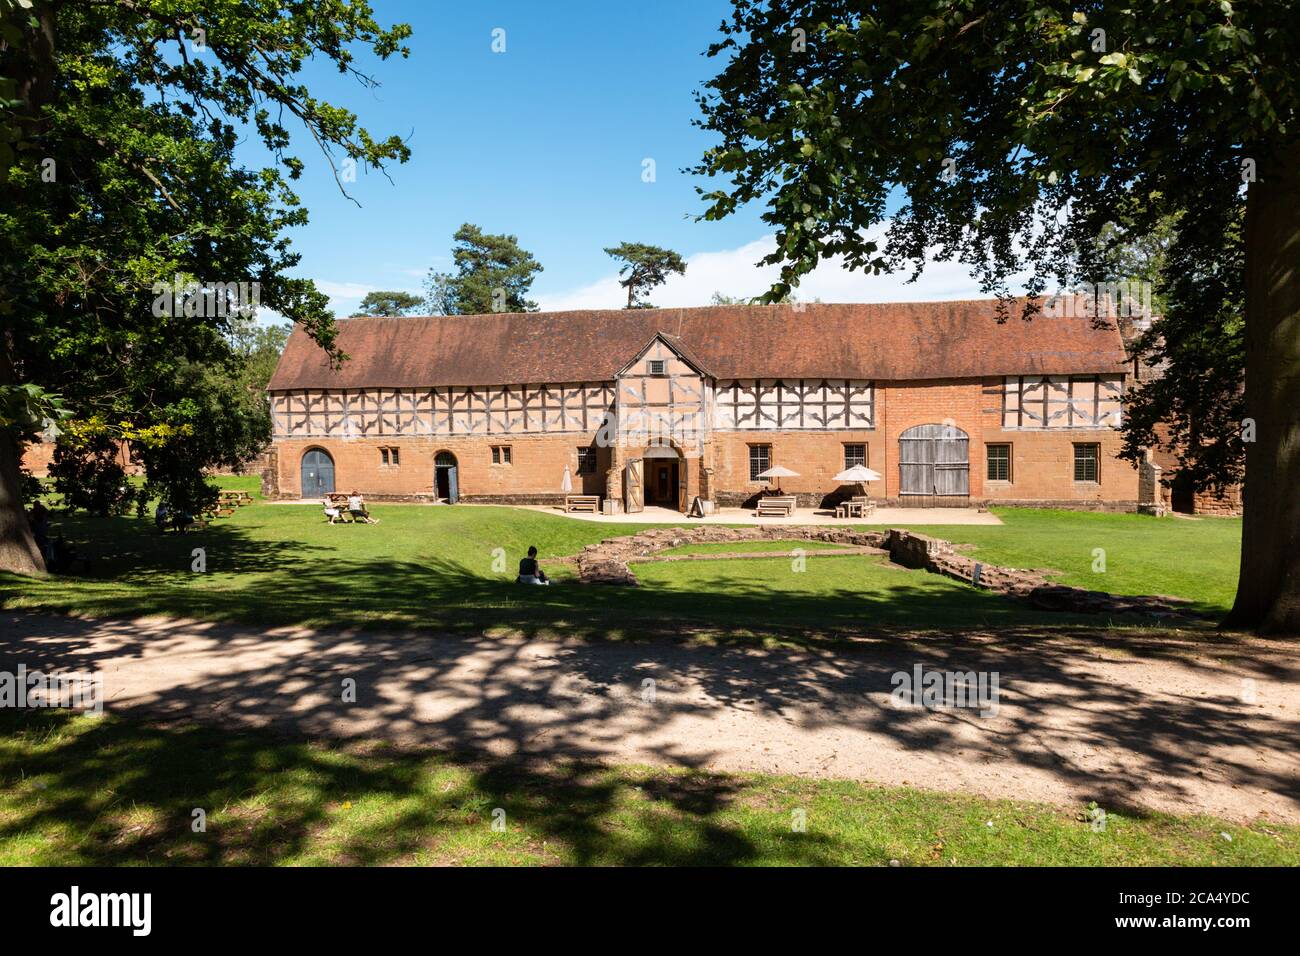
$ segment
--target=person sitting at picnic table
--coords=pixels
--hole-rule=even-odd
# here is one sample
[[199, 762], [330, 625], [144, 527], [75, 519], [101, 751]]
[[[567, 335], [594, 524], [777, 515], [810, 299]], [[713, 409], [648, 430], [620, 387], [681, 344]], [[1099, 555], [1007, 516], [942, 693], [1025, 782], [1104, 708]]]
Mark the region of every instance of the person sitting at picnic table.
[[538, 549], [534, 546], [530, 546], [526, 557], [520, 560], [517, 583], [549, 586], [550, 582], [544, 573], [540, 568], [536, 559]]
[[326, 516], [329, 524], [342, 523], [343, 519], [341, 510], [333, 500], [328, 496], [323, 499], [325, 517]]
[[349, 493], [348, 502], [348, 510], [354, 522], [358, 521], [362, 521], [366, 523], [377, 523], [377, 519], [371, 517], [365, 507], [363, 497], [356, 491]]

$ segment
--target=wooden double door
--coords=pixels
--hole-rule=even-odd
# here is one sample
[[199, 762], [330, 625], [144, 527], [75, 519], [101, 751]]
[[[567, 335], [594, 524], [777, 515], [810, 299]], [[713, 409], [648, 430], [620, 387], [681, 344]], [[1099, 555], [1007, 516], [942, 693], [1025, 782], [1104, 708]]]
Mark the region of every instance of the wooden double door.
[[630, 513], [640, 512], [648, 505], [671, 508], [684, 512], [688, 504], [686, 497], [685, 466], [683, 460], [664, 458], [631, 459], [626, 465], [624, 480], [625, 510]]

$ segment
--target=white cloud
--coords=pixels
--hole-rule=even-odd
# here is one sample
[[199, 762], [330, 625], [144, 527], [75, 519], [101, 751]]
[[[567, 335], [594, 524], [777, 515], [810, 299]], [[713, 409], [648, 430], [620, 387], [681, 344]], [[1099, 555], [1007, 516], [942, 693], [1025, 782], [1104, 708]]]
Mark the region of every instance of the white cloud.
[[[924, 272], [914, 284], [906, 281], [911, 271], [879, 275], [848, 271], [839, 256], [822, 263], [800, 283], [795, 295], [802, 301], [845, 302], [886, 302], [976, 299], [986, 297], [966, 266], [955, 262], [942, 262], [929, 258]], [[776, 247], [775, 238], [770, 235], [733, 250], [699, 253], [688, 258], [685, 276], [673, 276], [649, 297], [659, 307], [684, 307], [708, 305], [715, 291], [734, 297], [753, 297], [766, 291], [779, 276], [779, 267], [754, 265]], [[626, 294], [614, 273], [597, 281], [566, 292], [535, 295], [542, 309], [550, 311], [619, 308], [626, 304]]]

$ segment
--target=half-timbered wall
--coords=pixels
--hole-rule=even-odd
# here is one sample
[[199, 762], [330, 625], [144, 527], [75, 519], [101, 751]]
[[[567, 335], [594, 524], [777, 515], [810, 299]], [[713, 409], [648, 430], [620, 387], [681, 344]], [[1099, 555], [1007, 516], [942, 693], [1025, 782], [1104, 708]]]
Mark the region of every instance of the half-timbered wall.
[[828, 379], [801, 379], [773, 380], [720, 380], [715, 393], [713, 427], [722, 430], [870, 429], [874, 427], [875, 411], [874, 387], [869, 381]]
[[272, 405], [275, 438], [323, 437], [358, 438], [385, 436], [427, 436], [535, 434], [597, 431], [601, 426], [614, 403], [613, 384], [590, 383], [570, 385], [533, 385], [472, 388], [454, 387], [414, 390], [380, 389], [285, 392], [273, 394]]
[[1003, 429], [1080, 428], [1117, 428], [1121, 425], [1123, 380], [1119, 375], [1075, 375], [1071, 376], [1009, 376], [1004, 379], [1002, 414]]
[[631, 446], [644, 445], [670, 438], [689, 454], [697, 454], [707, 436], [712, 389], [706, 378], [681, 357], [662, 339], [656, 338], [643, 353], [619, 374], [617, 382], [617, 407], [620, 444]]

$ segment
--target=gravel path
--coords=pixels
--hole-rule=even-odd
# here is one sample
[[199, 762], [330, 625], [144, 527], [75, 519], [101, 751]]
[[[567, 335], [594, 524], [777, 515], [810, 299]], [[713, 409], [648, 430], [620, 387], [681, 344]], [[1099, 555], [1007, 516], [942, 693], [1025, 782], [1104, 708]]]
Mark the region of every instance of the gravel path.
[[[171, 620], [94, 620], [0, 611], [0, 668], [102, 670], [108, 710], [343, 738], [370, 737], [501, 755], [578, 756], [598, 759], [858, 779], [1061, 804], [1152, 809], [1300, 823], [1300, 647], [1293, 643], [1193, 635], [1119, 636], [1102, 632], [1050, 637], [1012, 631], [946, 638], [865, 640], [852, 651], [749, 650], [670, 643], [590, 643], [250, 628]], [[931, 670], [997, 672], [997, 707], [938, 710], [894, 704], [895, 674], [912, 674]], [[343, 682], [356, 681], [357, 703], [341, 701]]]

